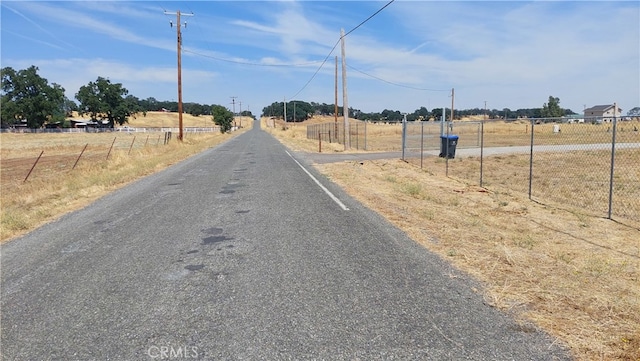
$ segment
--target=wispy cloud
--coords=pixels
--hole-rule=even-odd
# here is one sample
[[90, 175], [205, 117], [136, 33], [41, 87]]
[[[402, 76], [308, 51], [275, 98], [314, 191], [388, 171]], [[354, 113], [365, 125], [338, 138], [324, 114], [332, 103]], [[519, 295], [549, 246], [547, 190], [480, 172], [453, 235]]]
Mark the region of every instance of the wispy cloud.
[[[59, 43], [65, 45], [68, 50], [73, 49], [82, 51], [81, 49], [61, 39], [57, 36], [53, 32], [46, 29], [36, 22], [19, 11], [9, 6], [5, 3], [1, 3], [1, 6], [14, 13], [26, 21], [32, 26], [38, 29]], [[17, 35], [34, 42], [44, 44], [48, 46], [53, 47], [58, 49], [62, 49], [62, 47], [49, 42], [46, 42], [32, 38], [16, 34]], [[2, 31], [7, 31], [6, 29]]]
[[85, 31], [102, 34], [114, 39], [122, 41], [166, 50], [170, 50], [174, 48], [169, 41], [162, 40], [140, 36], [135, 31], [126, 29], [126, 24], [119, 23], [115, 21], [111, 22], [106, 19], [96, 17], [82, 11], [72, 10], [59, 6], [51, 6], [46, 3], [34, 2], [25, 2], [20, 4], [23, 9], [37, 16], [45, 18], [50, 21], [60, 24], [61, 26], [78, 28]]

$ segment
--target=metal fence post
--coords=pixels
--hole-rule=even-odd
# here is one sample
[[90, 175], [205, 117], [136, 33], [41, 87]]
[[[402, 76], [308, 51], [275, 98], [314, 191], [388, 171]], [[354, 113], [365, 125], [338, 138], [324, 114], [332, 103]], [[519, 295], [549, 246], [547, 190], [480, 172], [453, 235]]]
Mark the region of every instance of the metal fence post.
[[133, 147], [136, 137], [137, 136], [134, 136], [128, 152], [128, 155], [130, 155], [130, 153]]
[[368, 150], [367, 147], [367, 121], [365, 121], [364, 124], [364, 149], [365, 151]]
[[114, 139], [110, 148], [109, 149], [108, 153], [106, 157], [107, 161], [109, 157], [114, 145], [117, 138], [118, 137], [114, 137]]
[[530, 147], [530, 151], [529, 172], [529, 185], [528, 194], [530, 201], [532, 198], [532, 188], [533, 166], [533, 160], [534, 138], [534, 125], [535, 123], [533, 119], [531, 121], [531, 126]]
[[[450, 129], [449, 125], [445, 122], [446, 130], [446, 139], [444, 148], [443, 152], [444, 152], [445, 163], [446, 167], [445, 172], [445, 176], [448, 177], [449, 165], [449, 141]], [[440, 140], [442, 143], [442, 138]], [[453, 121], [452, 119], [451, 122]]]
[[406, 119], [406, 115], [403, 119], [402, 124], [402, 160], [405, 161], [405, 157], [406, 139], [406, 130], [407, 132], [406, 126], [407, 128]]
[[420, 168], [423, 169], [423, 163], [424, 145], [424, 123], [425, 122], [421, 121], [421, 138], [420, 157]]
[[39, 161], [41, 157], [44, 152], [44, 150], [43, 150], [38, 157], [28, 173], [23, 182], [26, 182], [32, 172]]
[[480, 130], [480, 187], [483, 187], [483, 161], [484, 141], [484, 124], [485, 120], [484, 119], [481, 121]]
[[617, 133], [617, 117], [614, 117], [613, 120], [612, 146], [611, 154], [610, 173], [609, 191], [608, 208], [608, 219], [612, 219], [612, 211], [613, 191], [615, 160], [616, 137]]
[[86, 144], [78, 157], [74, 164], [72, 168], [72, 170], [75, 169], [75, 168], [79, 161], [81, 157], [85, 151], [88, 146], [88, 143], [86, 143]]

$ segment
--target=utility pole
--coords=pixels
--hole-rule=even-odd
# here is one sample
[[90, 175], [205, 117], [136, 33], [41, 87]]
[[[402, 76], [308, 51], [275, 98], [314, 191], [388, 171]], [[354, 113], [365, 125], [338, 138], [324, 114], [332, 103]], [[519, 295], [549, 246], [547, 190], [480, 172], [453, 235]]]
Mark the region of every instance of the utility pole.
[[283, 99], [283, 103], [284, 111], [283, 109], [284, 115], [284, 125], [285, 131], [287, 127], [286, 126], [287, 115], [286, 113], [287, 109], [286, 104], [286, 97], [284, 97]]
[[484, 120], [486, 120], [487, 110], [487, 101], [484, 101]]
[[231, 103], [233, 107], [233, 111], [234, 127], [236, 127], [237, 126], [236, 121], [235, 103], [235, 98], [236, 100], [237, 96], [233, 96], [229, 97], [232, 98], [232, 102]]
[[239, 101], [239, 109], [240, 123], [240, 127], [242, 127], [242, 103], [243, 102]]
[[[181, 67], [181, 50], [182, 46], [181, 27], [181, 13], [179, 10], [174, 13], [165, 12], [166, 15], [177, 15], [177, 56], [178, 96], [178, 103], [179, 125], [179, 134], [178, 138], [181, 142], [183, 139], [183, 127], [182, 104], [182, 90]], [[193, 14], [183, 14], [186, 16], [193, 16]], [[170, 22], [172, 28], [174, 23]], [[186, 29], [186, 21], [184, 25]]]
[[345, 44], [344, 38], [345, 36], [344, 29], [341, 29], [341, 38], [340, 36], [341, 44], [342, 66], [342, 74], [343, 96], [343, 105], [344, 127], [345, 128], [344, 135], [344, 149], [349, 151], [350, 147], [350, 132], [348, 116], [349, 114], [348, 107], [347, 86], [346, 67]]
[[335, 126], [334, 135], [337, 139], [338, 133], [338, 123], [337, 125], [338, 117], [338, 65], [338, 58], [339, 57], [335, 56], [335, 78], [334, 85], [335, 83], [335, 87], [334, 116], [334, 120]]
[[453, 122], [454, 120], [454, 99], [455, 97], [454, 88], [452, 88], [451, 93], [452, 102], [451, 105], [451, 117], [450, 121]]

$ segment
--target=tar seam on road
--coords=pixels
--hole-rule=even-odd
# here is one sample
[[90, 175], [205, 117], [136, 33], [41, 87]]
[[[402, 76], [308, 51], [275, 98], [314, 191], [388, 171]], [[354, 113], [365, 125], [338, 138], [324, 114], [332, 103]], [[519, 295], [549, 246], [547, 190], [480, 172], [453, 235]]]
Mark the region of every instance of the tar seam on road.
[[322, 184], [302, 165], [287, 151], [285, 151], [302, 170], [331, 198], [335, 202], [345, 211], [346, 211], [350, 210], [332, 193]]

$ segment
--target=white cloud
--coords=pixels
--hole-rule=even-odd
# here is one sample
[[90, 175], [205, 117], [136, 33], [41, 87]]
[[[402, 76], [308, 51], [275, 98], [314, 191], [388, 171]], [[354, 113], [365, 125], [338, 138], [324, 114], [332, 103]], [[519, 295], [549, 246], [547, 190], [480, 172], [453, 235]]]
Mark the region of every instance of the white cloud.
[[102, 34], [114, 39], [127, 42], [166, 50], [170, 50], [176, 48], [170, 41], [148, 38], [138, 35], [135, 31], [127, 30], [126, 25], [121, 23], [111, 22], [107, 19], [96, 17], [80, 11], [71, 10], [58, 6], [52, 6], [39, 2], [21, 2], [20, 5], [23, 10], [41, 18], [61, 24], [61, 26], [78, 28], [85, 31]]
[[[25, 69], [35, 63], [39, 69], [38, 74], [52, 83], [58, 83], [64, 87], [66, 95], [69, 99], [74, 99], [79, 88], [100, 77], [107, 78], [113, 83], [122, 83], [124, 88], [129, 89], [129, 94], [141, 98], [146, 98], [152, 96], [165, 101], [177, 97], [172, 93], [177, 93], [177, 72], [175, 67], [138, 67], [125, 63], [100, 59], [70, 58], [72, 59], [56, 59], [52, 60], [40, 59], [14, 61], [10, 59], [6, 60], [7, 66], [12, 66], [18, 69]], [[215, 72], [184, 68], [182, 72], [183, 82], [190, 88], [197, 88], [209, 86], [218, 77]], [[159, 89], [165, 89], [166, 93], [165, 98], [159, 93]]]

